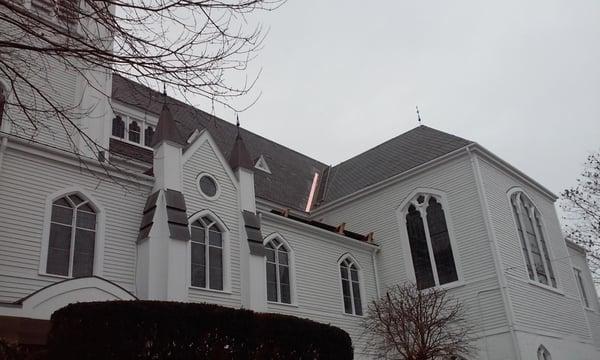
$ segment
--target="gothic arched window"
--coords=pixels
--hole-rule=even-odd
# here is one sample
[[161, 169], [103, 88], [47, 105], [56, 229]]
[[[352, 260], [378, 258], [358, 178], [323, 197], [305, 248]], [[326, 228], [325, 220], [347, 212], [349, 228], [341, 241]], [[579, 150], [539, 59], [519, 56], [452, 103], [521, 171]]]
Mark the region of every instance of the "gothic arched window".
[[136, 143], [140, 143], [140, 131], [141, 131], [140, 127], [136, 121], [131, 121], [129, 125], [128, 137], [130, 142], [131, 141]]
[[95, 209], [91, 203], [78, 194], [71, 194], [55, 200], [52, 204], [50, 227], [46, 265], [45, 273], [65, 276], [78, 277], [91, 276], [93, 273], [97, 215]]
[[360, 276], [359, 274], [360, 268], [350, 255], [346, 255], [340, 263], [340, 275], [341, 279], [344, 308], [344, 312], [348, 314], [359, 315], [363, 315], [362, 301], [360, 287]]
[[510, 197], [512, 207], [518, 234], [523, 252], [526, 266], [530, 280], [536, 281], [556, 288], [557, 285], [547, 245], [541, 220], [541, 214], [526, 195], [521, 191], [516, 191]]
[[191, 224], [191, 286], [220, 290], [224, 290], [224, 263], [223, 250], [224, 246], [223, 231], [216, 222], [207, 216], [203, 216]]
[[288, 304], [292, 302], [291, 289], [291, 278], [290, 274], [291, 262], [291, 252], [289, 248], [280, 237], [275, 237], [265, 242], [266, 256], [266, 270], [267, 292], [267, 301], [286, 303]]
[[112, 126], [112, 135], [119, 138], [123, 139], [125, 135], [125, 123], [122, 118], [122, 117], [118, 115], [113, 119]]
[[152, 139], [155, 131], [153, 127], [149, 126], [147, 126], [146, 130], [145, 128], [144, 139], [144, 145], [150, 147], [152, 143]]
[[458, 276], [445, 214], [441, 201], [436, 196], [428, 194], [418, 194], [409, 204], [405, 214], [407, 232], [417, 288], [422, 289], [457, 281]]

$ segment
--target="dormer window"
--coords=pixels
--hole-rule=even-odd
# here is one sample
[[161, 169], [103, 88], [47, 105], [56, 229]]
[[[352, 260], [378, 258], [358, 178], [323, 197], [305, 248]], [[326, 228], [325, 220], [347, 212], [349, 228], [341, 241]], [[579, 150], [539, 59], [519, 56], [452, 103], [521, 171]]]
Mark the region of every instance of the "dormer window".
[[61, 24], [71, 27], [76, 26], [79, 18], [78, 14], [79, 0], [31, 0], [30, 3], [31, 9], [38, 15], [46, 18], [58, 20]]
[[138, 145], [146, 147], [151, 147], [152, 140], [155, 130], [155, 126], [148, 122], [149, 121], [123, 114], [116, 114], [116, 115], [112, 122], [112, 136], [121, 140]]
[[151, 126], [147, 126], [144, 132], [144, 145], [148, 147], [151, 147], [153, 135], [154, 135], [154, 128]]
[[137, 122], [138, 121], [131, 121], [129, 124], [129, 129], [128, 133], [129, 141], [137, 143], [140, 143], [140, 127]]

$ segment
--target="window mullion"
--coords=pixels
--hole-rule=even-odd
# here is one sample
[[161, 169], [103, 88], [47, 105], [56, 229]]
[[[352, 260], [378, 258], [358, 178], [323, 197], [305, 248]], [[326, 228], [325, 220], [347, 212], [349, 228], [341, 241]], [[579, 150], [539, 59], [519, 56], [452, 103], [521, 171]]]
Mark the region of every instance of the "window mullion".
[[210, 249], [209, 240], [210, 242], [209, 235], [209, 227], [206, 227], [205, 230], [205, 245], [204, 243], [205, 249], [205, 286], [207, 289], [210, 288], [210, 280], [209, 255]]
[[528, 256], [534, 277], [535, 282], [539, 282], [537, 274], [536, 266], [534, 260], [529, 244], [529, 240], [527, 234], [525, 224], [523, 217], [525, 215], [522, 213], [527, 211], [523, 205], [519, 197], [516, 198], [517, 204], [517, 215], [523, 236], [524, 242], [527, 252], [526, 256]]
[[551, 275], [549, 271], [548, 265], [546, 261], [546, 253], [542, 244], [537, 222], [539, 220], [535, 216], [535, 208], [530, 208], [529, 211], [530, 220], [533, 228], [534, 228], [534, 232], [540, 253], [540, 257], [541, 257], [547, 279], [548, 285], [552, 285]]
[[278, 250], [279, 252], [279, 247], [274, 248], [275, 257], [274, 261], [275, 259], [276, 280], [277, 300], [279, 302], [281, 302], [281, 291], [280, 287], [281, 287], [279, 269], [280, 266], [279, 261]]
[[76, 227], [76, 223], [77, 207], [73, 207], [72, 221], [71, 226], [71, 237], [69, 255], [69, 276], [73, 276], [74, 254], [75, 241]]
[[421, 215], [422, 220], [425, 233], [428, 250], [430, 256], [429, 256], [435, 283], [437, 287], [440, 285], [439, 280], [432, 244], [427, 220], [426, 207], [420, 206], [418, 209]]

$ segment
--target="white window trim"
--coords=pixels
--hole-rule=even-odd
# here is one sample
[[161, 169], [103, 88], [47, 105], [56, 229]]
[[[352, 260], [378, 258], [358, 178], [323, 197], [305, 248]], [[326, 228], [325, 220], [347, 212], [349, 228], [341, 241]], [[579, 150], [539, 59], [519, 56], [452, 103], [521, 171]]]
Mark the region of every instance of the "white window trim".
[[[578, 290], [579, 297], [581, 301], [582, 306], [587, 310], [593, 310], [592, 305], [591, 307], [592, 302], [592, 298], [587, 290], [586, 281], [584, 274], [583, 269], [577, 266], [572, 266], [577, 288]], [[588, 305], [586, 305], [584, 300], [582, 296], [582, 292], [587, 299]], [[577, 271], [582, 282], [580, 283], [577, 275]]]
[[189, 226], [191, 232], [191, 224], [202, 217], [207, 217], [214, 221], [216, 225], [220, 227], [222, 231], [223, 249], [222, 247], [223, 261], [223, 289], [221, 290], [209, 288], [207, 282], [207, 287], [203, 287], [193, 286], [191, 282], [191, 251], [192, 241], [188, 241], [186, 261], [186, 280], [189, 288], [207, 292], [218, 293], [231, 294], [232, 292], [231, 288], [230, 251], [231, 246], [230, 241], [230, 230], [217, 214], [208, 209], [204, 209], [197, 212], [190, 216], [188, 219]]
[[[284, 237], [278, 233], [272, 233], [263, 239], [263, 244], [265, 247], [267, 243], [274, 239], [276, 239], [282, 243], [284, 247], [288, 250], [289, 273], [290, 281], [290, 303], [285, 303], [278, 301], [267, 301], [267, 303], [272, 304], [280, 305], [297, 307], [296, 285], [295, 266], [295, 253], [292, 247]], [[264, 256], [265, 282], [265, 290], [268, 291], [266, 281], [266, 267], [267, 263], [266, 256]], [[278, 294], [278, 298], [280, 298], [279, 293], [279, 282], [277, 290]], [[267, 293], [265, 293], [265, 299], [269, 299]]]
[[462, 272], [462, 264], [458, 249], [451, 214], [452, 213], [445, 193], [439, 190], [431, 188], [417, 188], [409, 194], [396, 210], [400, 232], [401, 243], [404, 257], [407, 276], [412, 282], [416, 284], [416, 277], [411, 253], [410, 242], [406, 225], [406, 216], [410, 205], [420, 196], [434, 196], [440, 203], [444, 212], [453, 257], [457, 275], [457, 280], [455, 281], [440, 285], [437, 272], [437, 267], [435, 264], [435, 257], [433, 253], [429, 231], [426, 219], [426, 213], [421, 212], [431, 262], [434, 275], [435, 287], [446, 289], [462, 286], [464, 283], [464, 278]]
[[[212, 174], [205, 172], [201, 172], [196, 176], [195, 181], [196, 187], [198, 191], [201, 196], [208, 200], [213, 201], [217, 200], [220, 196], [221, 192], [221, 187], [219, 182]], [[200, 179], [205, 176], [206, 176], [213, 180], [216, 186], [216, 191], [214, 196], [209, 196], [203, 192], [200, 186]]]
[[[136, 111], [113, 103], [113, 117], [111, 118], [110, 131], [110, 136], [111, 138], [147, 149], [153, 150], [153, 148], [145, 145], [145, 131], [148, 126], [150, 126], [156, 131], [158, 120], [153, 116], [149, 116], [148, 113]], [[113, 135], [112, 128], [112, 119], [120, 115], [124, 123], [124, 137], [122, 138]], [[129, 125], [132, 120], [138, 122], [140, 129], [140, 144], [129, 140]]]
[[[43, 228], [42, 233], [39, 270], [38, 271], [39, 275], [67, 279], [73, 278], [70, 276], [66, 276], [55, 274], [46, 273], [49, 240], [51, 223], [52, 207], [53, 203], [58, 199], [68, 195], [77, 194], [84, 198], [96, 211], [96, 233], [94, 247], [94, 254], [93, 275], [98, 276], [102, 276], [104, 259], [104, 242], [105, 236], [104, 232], [105, 216], [105, 210], [95, 198], [86, 190], [78, 186], [74, 186], [57, 191], [48, 196], [45, 203]], [[70, 261], [74, 261], [71, 257]]]
[[[345, 253], [340, 256], [337, 262], [337, 268], [336, 268], [338, 280], [339, 292], [339, 297], [341, 300], [341, 311], [343, 315], [353, 317], [364, 318], [366, 315], [366, 297], [364, 285], [364, 279], [363, 268], [354, 256], [350, 253]], [[344, 300], [343, 287], [341, 273], [341, 264], [344, 260], [348, 259], [357, 267], [359, 280], [359, 287], [361, 303], [362, 315], [357, 315], [355, 311], [353, 291], [351, 288], [351, 301], [352, 313], [348, 313], [345, 311]], [[350, 272], [348, 275], [350, 279]]]
[[[513, 221], [514, 237], [518, 240], [523, 263], [523, 272], [525, 277], [529, 283], [562, 294], [562, 289], [555, 262], [553, 262], [554, 256], [546, 228], [543, 214], [531, 196], [521, 187], [512, 187], [507, 193], [508, 203]], [[539, 221], [542, 236], [545, 240], [546, 246], [556, 282], [556, 288], [549, 284], [547, 285], [542, 283], [538, 280], [537, 271], [535, 271], [535, 265], [532, 253], [529, 247], [528, 239], [525, 238], [528, 254], [524, 254], [520, 241], [517, 220], [514, 215], [514, 211], [512, 203], [512, 195], [519, 192], [530, 201], [534, 208], [534, 216], [536, 209], [538, 214], [537, 221]], [[526, 256], [529, 258], [531, 266], [533, 267], [534, 279], [530, 279], [525, 261]], [[538, 247], [541, 252], [543, 252], [539, 230], [535, 225], [534, 230]], [[542, 261], [549, 280], [548, 266], [543, 253], [542, 254]], [[522, 230], [525, 231], [522, 215], [519, 211], [519, 220]]]

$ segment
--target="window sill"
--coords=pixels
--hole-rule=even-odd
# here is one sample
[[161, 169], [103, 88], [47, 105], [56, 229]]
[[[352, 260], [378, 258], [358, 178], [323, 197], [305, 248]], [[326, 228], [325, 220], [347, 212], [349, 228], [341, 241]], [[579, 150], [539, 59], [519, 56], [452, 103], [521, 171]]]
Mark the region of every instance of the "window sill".
[[125, 143], [128, 144], [134, 145], [143, 149], [145, 149], [153, 151], [153, 148], [136, 142], [131, 141], [125, 138], [121, 138], [117, 136], [111, 135], [111, 138]]
[[57, 274], [53, 274], [42, 272], [38, 272], [38, 275], [45, 277], [55, 278], [64, 280], [67, 279], [74, 279], [74, 277], [70, 276], [59, 275]]
[[439, 289], [448, 290], [453, 289], [465, 286], [465, 282], [462, 280], [458, 280], [453, 282], [441, 285], [435, 287]]
[[269, 305], [282, 306], [289, 307], [298, 308], [298, 307], [297, 303], [285, 303], [273, 301], [267, 301], [268, 306]]
[[221, 294], [230, 295], [233, 293], [229, 290], [221, 290], [206, 288], [194, 286], [191, 286], [190, 284], [189, 289], [191, 289], [198, 290], [204, 292]]
[[342, 312], [342, 313], [344, 316], [351, 317], [359, 319], [364, 319], [365, 317], [364, 312], [363, 315], [349, 314], [351, 313]]
[[532, 285], [539, 287], [543, 289], [554, 293], [559, 295], [564, 296], [564, 293], [560, 290], [557, 288], [552, 287], [529, 279], [528, 278], [527, 282]]

